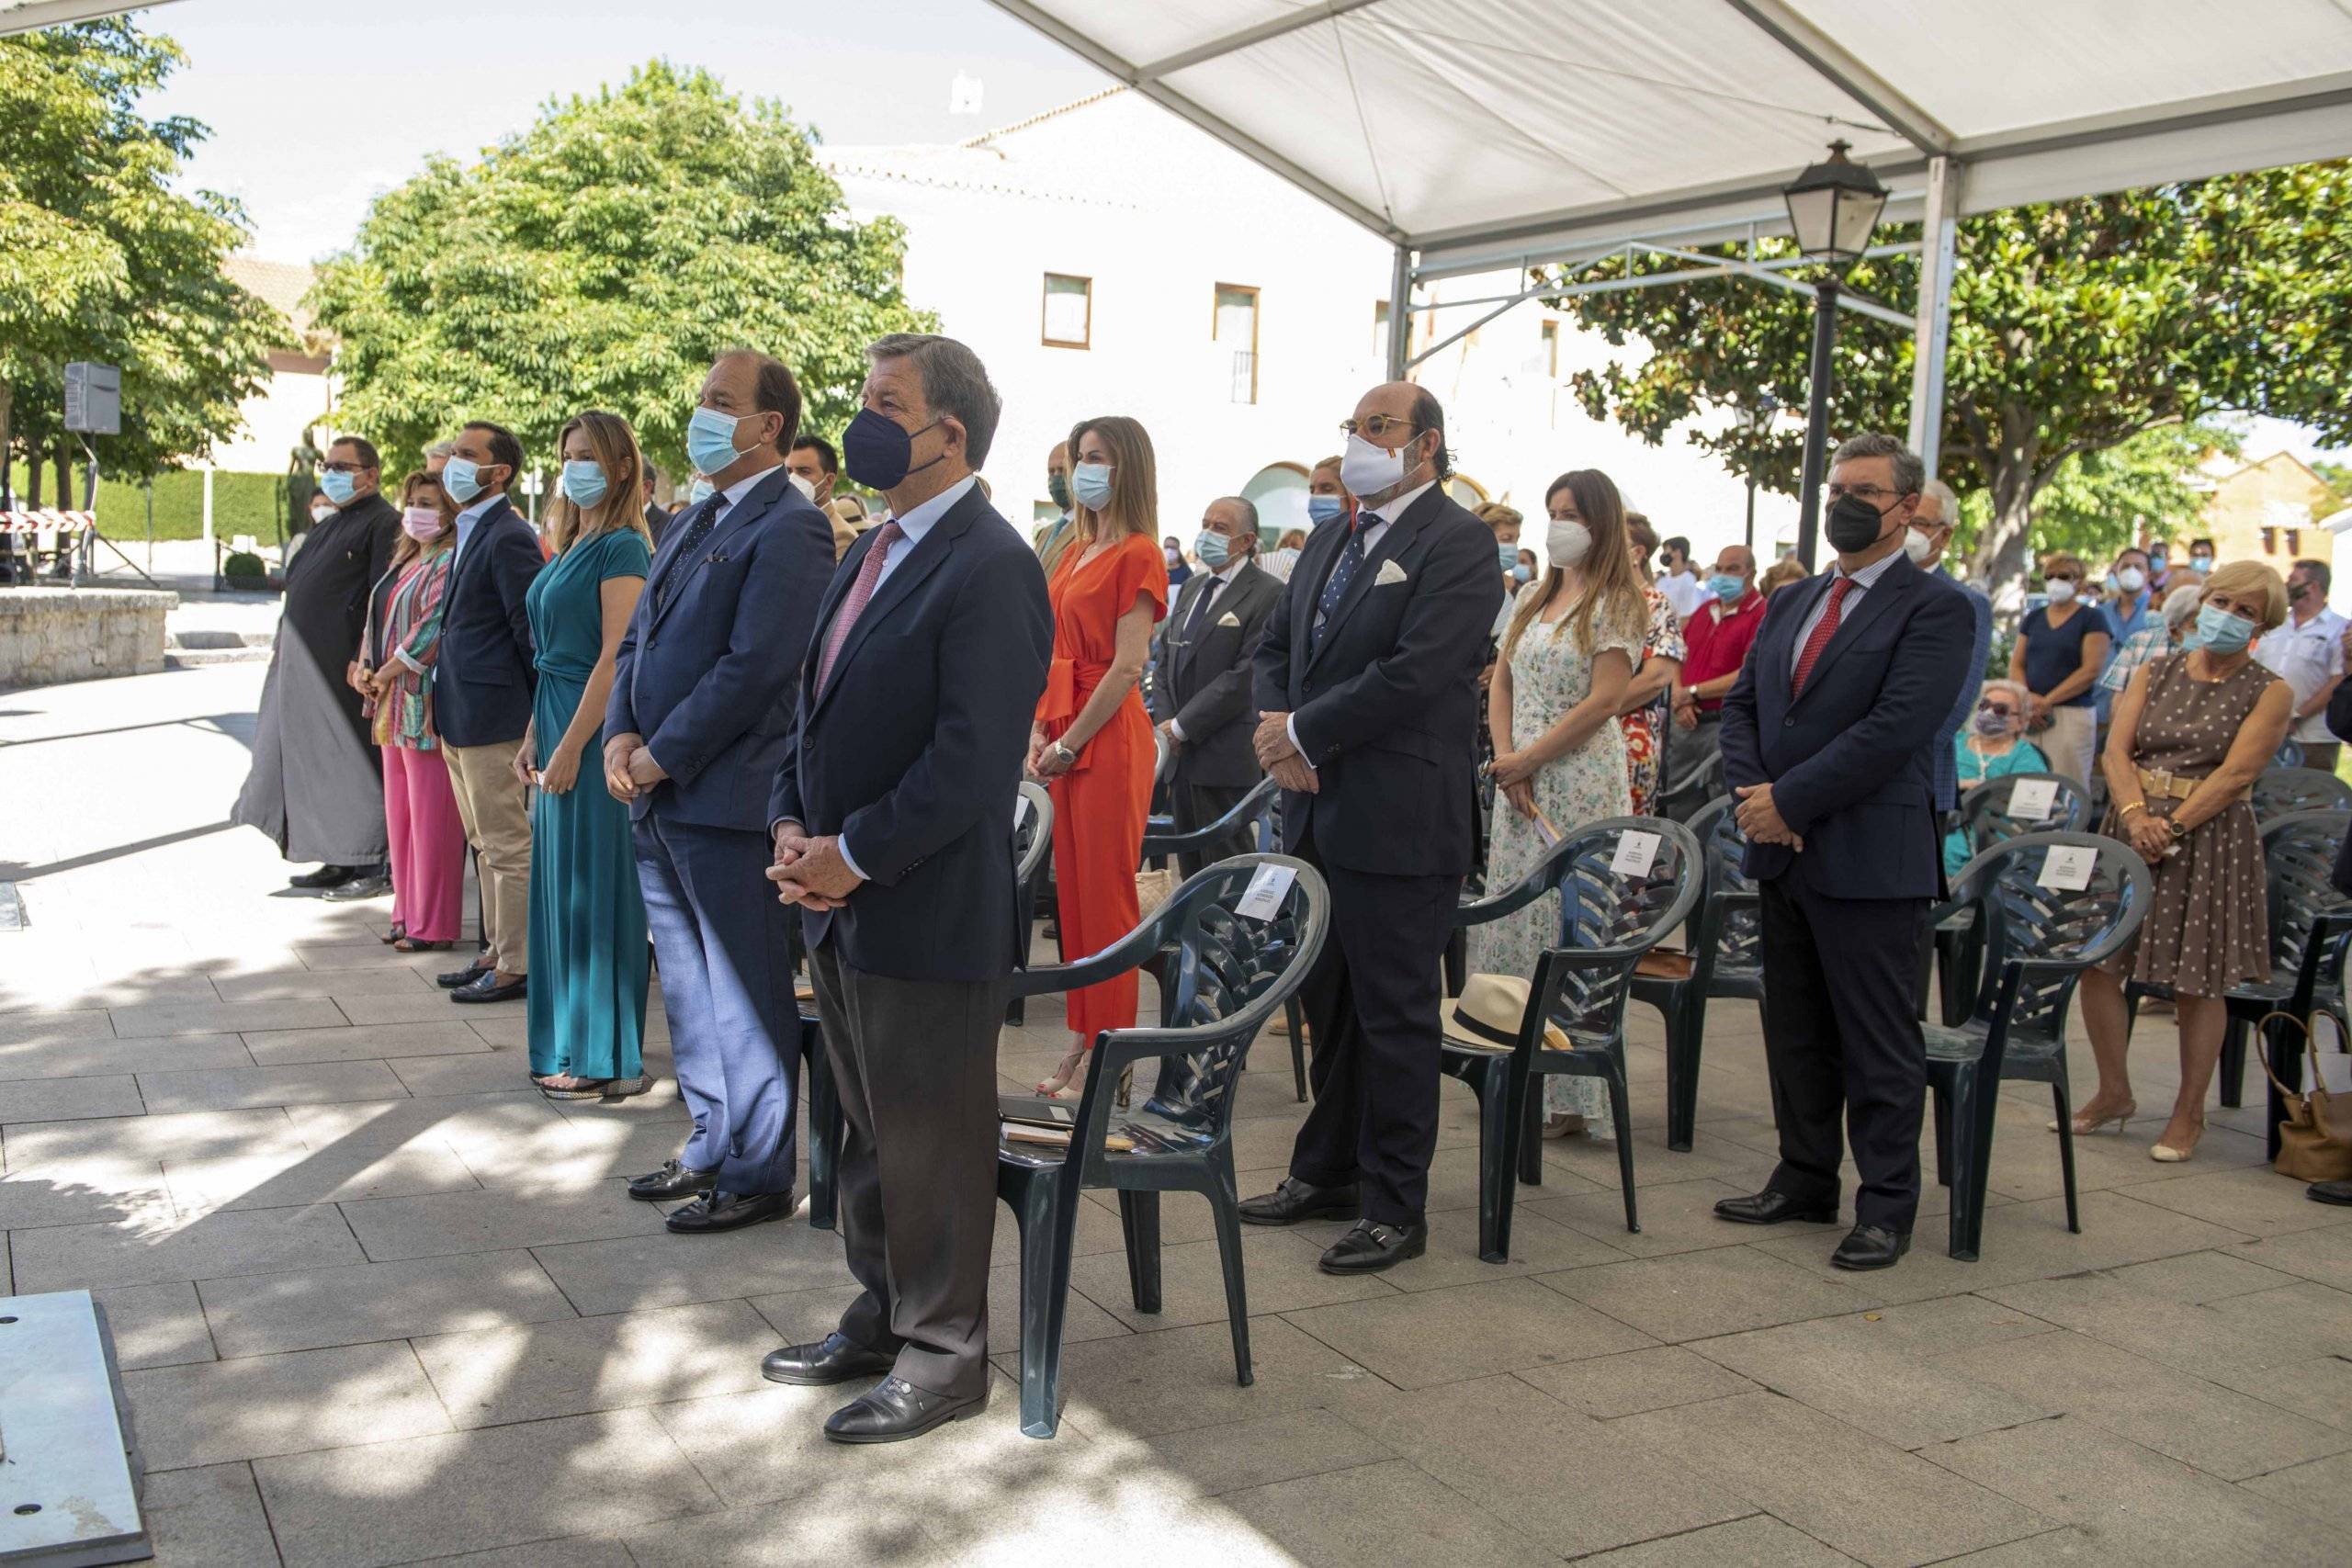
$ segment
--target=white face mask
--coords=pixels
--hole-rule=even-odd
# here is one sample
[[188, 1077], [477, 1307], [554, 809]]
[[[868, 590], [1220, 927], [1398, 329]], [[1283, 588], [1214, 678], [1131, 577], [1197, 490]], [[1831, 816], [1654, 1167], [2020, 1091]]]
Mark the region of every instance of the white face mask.
[[2123, 567], [2116, 572], [2117, 584], [2124, 592], [2136, 593], [2145, 585], [2145, 573], [2136, 567]]
[[1577, 519], [1553, 520], [1547, 532], [1546, 546], [1550, 565], [1560, 568], [1574, 568], [1588, 555], [1593, 540], [1589, 526]]
[[1906, 529], [1904, 548], [1906, 556], [1913, 564], [1924, 566], [1933, 553], [1933, 546], [1929, 537], [1916, 528]]
[[816, 500], [814, 484], [803, 475], [797, 473], [788, 475], [788, 481], [804, 498], [813, 503]]
[[1377, 446], [1360, 434], [1350, 434], [1341, 461], [1340, 478], [1347, 490], [1362, 499], [1383, 494], [1402, 481], [1406, 470], [1403, 449], [1391, 450]]
[[2076, 585], [2069, 580], [2054, 580], [2046, 583], [2046, 593], [2050, 604], [2061, 605], [2073, 602], [2076, 595]]

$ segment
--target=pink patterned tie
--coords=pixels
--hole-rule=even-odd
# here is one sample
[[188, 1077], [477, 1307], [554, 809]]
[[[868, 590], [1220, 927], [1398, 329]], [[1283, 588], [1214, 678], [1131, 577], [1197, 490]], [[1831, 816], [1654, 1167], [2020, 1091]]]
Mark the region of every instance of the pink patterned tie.
[[820, 667], [816, 691], [822, 694], [848, 635], [870, 602], [890, 549], [905, 536], [895, 519], [879, 525], [852, 588], [837, 612]]

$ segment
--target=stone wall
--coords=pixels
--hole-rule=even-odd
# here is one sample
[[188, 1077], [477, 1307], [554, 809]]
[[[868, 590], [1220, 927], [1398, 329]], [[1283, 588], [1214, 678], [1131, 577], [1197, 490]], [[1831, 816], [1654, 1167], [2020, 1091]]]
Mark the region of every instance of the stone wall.
[[178, 603], [178, 595], [168, 592], [0, 586], [0, 688], [51, 684], [109, 676], [159, 671], [164, 668], [166, 615]]

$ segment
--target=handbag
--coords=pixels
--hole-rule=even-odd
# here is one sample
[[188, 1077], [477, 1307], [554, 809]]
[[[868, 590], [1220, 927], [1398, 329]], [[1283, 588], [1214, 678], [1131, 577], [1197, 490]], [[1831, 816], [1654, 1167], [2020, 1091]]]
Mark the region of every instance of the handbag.
[[[2256, 1030], [2257, 1047], [2264, 1070], [2278, 1092], [2285, 1113], [2279, 1124], [2279, 1149], [2274, 1164], [2278, 1173], [2301, 1181], [2337, 1180], [2352, 1178], [2352, 1099], [2332, 1095], [2321, 1081], [2319, 1060], [2309, 1021], [2280, 1010], [2266, 1016]], [[2300, 1092], [2289, 1089], [2272, 1069], [2262, 1043], [2267, 1027], [2274, 1018], [2285, 1020], [2301, 1031], [2310, 1069], [2310, 1089]]]
[[1178, 884], [1176, 873], [1170, 869], [1162, 867], [1139, 870], [1136, 874], [1136, 882], [1139, 923], [1148, 920], [1171, 897]]

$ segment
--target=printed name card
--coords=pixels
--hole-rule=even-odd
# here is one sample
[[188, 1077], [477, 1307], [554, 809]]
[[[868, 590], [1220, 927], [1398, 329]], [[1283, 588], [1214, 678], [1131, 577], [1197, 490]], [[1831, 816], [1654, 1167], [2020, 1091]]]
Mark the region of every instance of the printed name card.
[[1617, 874], [1637, 878], [1648, 876], [1662, 840], [1662, 836], [1652, 832], [1626, 831], [1621, 835], [1611, 867]]
[[2015, 785], [2009, 797], [2008, 815], [2015, 820], [2026, 822], [2041, 822], [2048, 820], [2054, 809], [2057, 780], [2025, 780]]
[[2097, 850], [2093, 847], [2053, 845], [2047, 852], [2041, 871], [2037, 880], [2041, 886], [2058, 891], [2083, 891], [2088, 887], [2097, 863]]
[[1241, 916], [1262, 922], [1275, 917], [1295, 879], [1295, 869], [1268, 863], [1260, 866], [1236, 909]]

